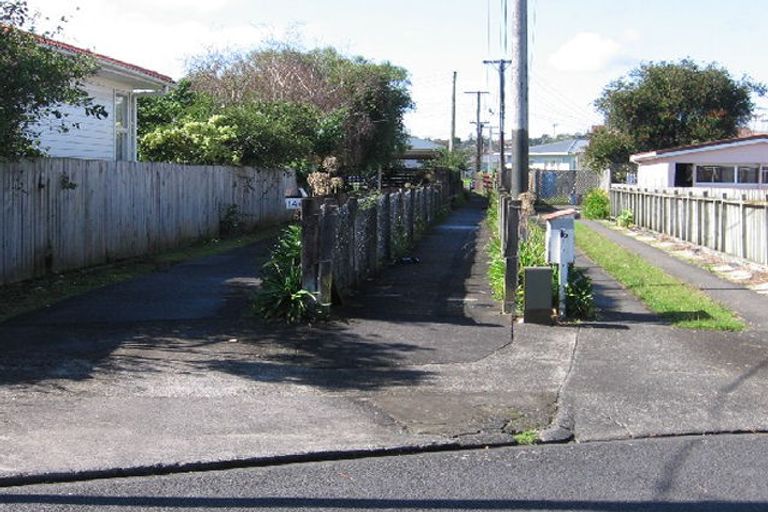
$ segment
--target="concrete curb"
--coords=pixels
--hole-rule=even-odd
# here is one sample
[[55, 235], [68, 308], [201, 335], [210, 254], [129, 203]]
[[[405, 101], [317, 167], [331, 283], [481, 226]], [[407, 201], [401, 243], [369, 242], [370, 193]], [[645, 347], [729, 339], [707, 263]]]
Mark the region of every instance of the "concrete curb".
[[395, 456], [507, 447], [516, 446], [515, 441], [486, 443], [467, 441], [453, 440], [442, 444], [422, 445], [350, 450], [334, 450], [309, 453], [235, 459], [216, 461], [162, 464], [155, 465], [66, 472], [53, 472], [5, 477], [0, 477], [0, 488], [16, 487], [41, 484], [64, 483], [115, 478], [158, 476], [185, 473], [278, 466], [301, 463], [324, 462]]
[[568, 443], [574, 439], [574, 429], [575, 421], [569, 406], [561, 405], [556, 414], [550, 426], [539, 433], [539, 441], [544, 444], [557, 444]]

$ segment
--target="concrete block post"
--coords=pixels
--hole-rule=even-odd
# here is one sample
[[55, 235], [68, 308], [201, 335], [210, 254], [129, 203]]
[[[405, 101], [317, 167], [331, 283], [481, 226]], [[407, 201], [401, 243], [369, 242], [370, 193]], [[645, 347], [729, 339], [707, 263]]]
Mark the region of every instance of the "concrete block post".
[[349, 215], [349, 249], [348, 256], [349, 282], [351, 286], [356, 287], [359, 283], [360, 264], [357, 246], [358, 243], [356, 230], [357, 222], [358, 206], [356, 198], [350, 198], [347, 203]]
[[327, 201], [321, 208], [321, 212], [319, 226], [319, 254], [318, 277], [318, 300], [321, 306], [326, 308], [330, 307], [332, 302], [333, 278], [333, 249], [334, 243], [338, 234], [338, 206]]
[[302, 278], [302, 287], [315, 294], [318, 290], [319, 235], [320, 209], [318, 198], [304, 198], [301, 204], [302, 226], [302, 252], [301, 256]]
[[408, 243], [412, 245], [415, 241], [414, 230], [415, 223], [414, 212], [414, 190], [408, 190], [404, 195], [404, 203], [406, 215], [405, 216]]

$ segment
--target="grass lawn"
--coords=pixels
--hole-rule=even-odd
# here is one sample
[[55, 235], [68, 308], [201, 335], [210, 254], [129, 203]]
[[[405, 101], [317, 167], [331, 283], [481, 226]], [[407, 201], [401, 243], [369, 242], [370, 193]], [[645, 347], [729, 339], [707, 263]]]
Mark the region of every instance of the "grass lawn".
[[282, 226], [262, 230], [255, 234], [248, 234], [220, 240], [211, 240], [200, 242], [181, 248], [140, 258], [126, 260], [107, 265], [55, 274], [31, 280], [0, 286], [0, 322], [30, 311], [46, 307], [67, 298], [83, 294], [93, 289], [117, 283], [191, 259], [219, 253], [243, 246], [277, 235]]
[[581, 223], [576, 223], [576, 242], [579, 249], [646, 304], [648, 308], [676, 327], [703, 330], [741, 331], [746, 325], [735, 314], [717, 303], [700, 291], [660, 270], [640, 257], [610, 241]]

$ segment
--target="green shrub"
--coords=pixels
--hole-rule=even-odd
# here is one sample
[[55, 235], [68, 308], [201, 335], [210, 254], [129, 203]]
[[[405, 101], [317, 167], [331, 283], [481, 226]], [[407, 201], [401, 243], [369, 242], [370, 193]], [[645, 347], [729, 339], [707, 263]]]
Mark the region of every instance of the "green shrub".
[[587, 276], [584, 269], [575, 267], [572, 264], [569, 269], [568, 282], [566, 289], [566, 313], [568, 318], [579, 319], [585, 320], [594, 318], [594, 304], [593, 287], [591, 279]]
[[524, 284], [525, 268], [530, 267], [546, 266], [545, 253], [545, 230], [539, 225], [534, 222], [530, 222], [527, 231], [527, 238], [521, 241], [519, 245], [518, 260], [518, 286], [516, 296], [518, 305], [522, 310], [524, 303]]
[[489, 262], [488, 272], [487, 273], [493, 298], [499, 301], [503, 300], [504, 296], [506, 261], [501, 251], [500, 240], [498, 236], [492, 236], [487, 247]]
[[501, 244], [498, 234], [499, 230], [498, 225], [498, 194], [493, 189], [489, 193], [489, 202], [486, 217], [486, 225], [490, 235], [490, 240], [486, 247], [489, 263], [487, 274], [492, 295], [495, 299], [499, 301], [503, 300], [504, 294], [506, 265], [506, 261], [502, 253]]
[[301, 226], [293, 225], [283, 230], [272, 250], [270, 260], [263, 266], [262, 281], [261, 287], [254, 300], [254, 311], [266, 320], [281, 320], [287, 323], [296, 323], [312, 320], [316, 313], [316, 299], [312, 293], [302, 288], [301, 257]]
[[589, 219], [604, 219], [608, 217], [610, 213], [610, 203], [608, 193], [601, 189], [592, 189], [587, 193], [583, 203], [583, 212], [585, 217]]
[[634, 222], [634, 215], [631, 209], [624, 209], [621, 213], [616, 219], [616, 222], [619, 227], [630, 227]]
[[240, 233], [243, 227], [242, 218], [242, 214], [238, 205], [236, 204], [230, 204], [222, 213], [219, 223], [219, 232], [220, 236], [225, 237]]
[[140, 138], [139, 150], [140, 159], [159, 162], [169, 162], [185, 164], [213, 165], [217, 164], [228, 165], [236, 165], [240, 163], [240, 154], [233, 150], [231, 146], [237, 136], [237, 129], [226, 116], [216, 115], [211, 117], [206, 121], [196, 121], [188, 120], [179, 125], [160, 127], [146, 134]]

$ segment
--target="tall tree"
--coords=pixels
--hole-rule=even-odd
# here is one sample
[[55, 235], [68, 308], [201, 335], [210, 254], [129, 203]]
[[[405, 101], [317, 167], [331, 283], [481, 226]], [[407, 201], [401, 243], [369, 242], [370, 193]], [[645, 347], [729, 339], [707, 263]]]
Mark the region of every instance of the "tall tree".
[[605, 117], [605, 128], [594, 133], [586, 153], [587, 164], [596, 169], [608, 162], [616, 164], [626, 163], [626, 157], [629, 153], [691, 144], [736, 136], [739, 128], [747, 123], [753, 111], [752, 93], [763, 95], [766, 87], [746, 77], [739, 80], [732, 78], [728, 71], [714, 63], [702, 67], [689, 59], [676, 62], [645, 63], [607, 86], [594, 104]]
[[[30, 13], [26, 0], [1, 0], [0, 5], [0, 74], [3, 82], [0, 88], [0, 159], [10, 160], [43, 154], [37, 140], [41, 129], [37, 122], [45, 118], [56, 119], [55, 129], [66, 131], [74, 126], [66, 120], [67, 115], [60, 105], [65, 104], [84, 107], [86, 114], [100, 117], [107, 116], [103, 106], [96, 105], [83, 88], [82, 80], [97, 69], [93, 60], [81, 55], [66, 55], [46, 45], [44, 40], [34, 34], [34, 23], [36, 16]], [[46, 32], [41, 36], [50, 37], [59, 33], [60, 28], [53, 32]]]
[[405, 70], [387, 63], [373, 63], [361, 57], [347, 57], [330, 48], [305, 51], [289, 45], [277, 44], [245, 53], [211, 53], [193, 61], [188, 77], [193, 90], [211, 97], [216, 104], [232, 107], [250, 104], [291, 103], [311, 106], [323, 115], [325, 140], [331, 140], [328, 134], [340, 128], [343, 134], [335, 148], [325, 148], [338, 159], [342, 167], [358, 172], [384, 165], [397, 158], [404, 148], [406, 139], [402, 116], [412, 105], [408, 89], [408, 76]]

